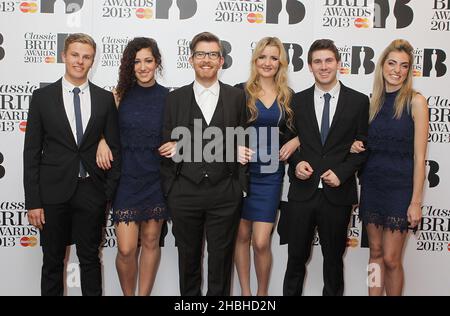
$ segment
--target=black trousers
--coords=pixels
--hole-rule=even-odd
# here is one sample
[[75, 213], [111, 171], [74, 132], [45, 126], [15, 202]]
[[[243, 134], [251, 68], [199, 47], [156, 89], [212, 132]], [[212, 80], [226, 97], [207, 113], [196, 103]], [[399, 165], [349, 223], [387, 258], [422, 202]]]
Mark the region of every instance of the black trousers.
[[102, 238], [102, 232], [106, 219], [106, 199], [104, 194], [95, 187], [90, 178], [79, 179], [77, 188], [71, 199], [65, 203], [50, 205], [44, 205], [45, 219], [46, 223], [40, 234], [43, 253], [43, 262], [41, 280], [41, 295], [46, 296], [61, 296], [64, 292], [64, 262], [67, 246], [75, 242], [77, 255], [80, 263], [80, 273], [82, 294], [88, 296], [102, 296], [102, 284], [101, 265], [99, 255], [99, 249]]
[[220, 296], [230, 295], [232, 264], [236, 236], [240, 218], [240, 212], [242, 200], [242, 192], [237, 181], [231, 177], [224, 179], [214, 185], [205, 177], [200, 184], [196, 184], [181, 175], [174, 183], [168, 199], [168, 205], [170, 209], [173, 223], [173, 232], [178, 249], [179, 261], [179, 275], [180, 293], [184, 296], [201, 296], [203, 246], [204, 236], [206, 235], [208, 258], [208, 286], [207, 295]]
[[283, 295], [288, 296], [294, 296], [302, 294], [307, 262], [310, 256], [312, 244], [316, 227], [318, 231], [323, 257], [323, 277], [324, 281], [323, 296], [342, 296], [344, 291], [343, 260], [342, 258], [346, 249], [348, 226], [351, 214], [352, 206], [339, 206], [331, 204], [326, 198], [322, 190], [319, 188], [312, 198], [307, 201], [289, 201], [287, 209], [289, 222], [288, 237], [288, 259], [287, 268], [284, 279], [283, 290]]

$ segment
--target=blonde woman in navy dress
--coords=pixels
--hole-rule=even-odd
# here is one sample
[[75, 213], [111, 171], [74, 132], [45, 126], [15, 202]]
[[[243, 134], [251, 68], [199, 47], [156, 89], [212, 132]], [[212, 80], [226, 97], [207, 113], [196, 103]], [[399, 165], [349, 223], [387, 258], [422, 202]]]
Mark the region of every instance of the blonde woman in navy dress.
[[[136, 287], [139, 296], [146, 296], [150, 294], [154, 283], [161, 255], [160, 244], [160, 237], [164, 221], [168, 219], [168, 214], [160, 183], [160, 163], [161, 159], [158, 150], [162, 140], [162, 126], [165, 100], [169, 90], [156, 82], [156, 73], [161, 67], [161, 55], [156, 42], [152, 39], [140, 37], [130, 41], [124, 51], [119, 72], [119, 81], [115, 93], [119, 107], [119, 124], [122, 152], [121, 178], [112, 207], [118, 246], [116, 265], [123, 294], [127, 296], [135, 295]], [[100, 168], [108, 169], [113, 158], [106, 143], [101, 140], [97, 153], [97, 162]]]
[[[413, 228], [417, 227], [421, 220], [422, 195], [425, 177], [425, 160], [427, 145], [429, 115], [426, 99], [412, 88], [413, 48], [407, 40], [398, 39], [393, 41], [383, 52], [376, 67], [370, 110], [369, 130], [367, 143], [368, 159], [363, 168], [360, 179], [361, 185], [361, 193], [359, 211], [362, 220], [367, 229], [370, 251], [369, 264], [376, 264], [381, 270], [381, 283], [369, 287], [369, 295], [374, 296], [383, 295], [384, 291], [389, 295], [402, 295], [404, 276], [402, 262], [403, 248], [409, 225]], [[360, 152], [366, 149], [360, 141], [352, 145], [352, 152]]]
[[[267, 129], [268, 140], [259, 142], [256, 147], [260, 150], [269, 153], [274, 150], [279, 152], [276, 171], [271, 173], [264, 173], [261, 168], [264, 164], [259, 159], [259, 152], [244, 147], [240, 154], [240, 162], [244, 164], [252, 160], [249, 165], [250, 177], [250, 183], [248, 195], [244, 198], [241, 218], [235, 250], [235, 262], [241, 287], [241, 295], [246, 296], [252, 295], [250, 287], [250, 244], [253, 248], [255, 268], [257, 276], [258, 287], [256, 295], [267, 296], [272, 261], [271, 244], [271, 235], [273, 230], [280, 199], [281, 190], [285, 168], [284, 163], [299, 146], [299, 141], [293, 130], [293, 112], [291, 105], [292, 90], [288, 86], [287, 58], [285, 50], [280, 40], [274, 37], [266, 37], [259, 41], [254, 50], [251, 61], [251, 72], [250, 77], [246, 83], [238, 86], [245, 89], [247, 97], [248, 123], [258, 130]], [[271, 145], [270, 132], [271, 127], [279, 127], [279, 146]], [[251, 159], [254, 153], [256, 159]]]

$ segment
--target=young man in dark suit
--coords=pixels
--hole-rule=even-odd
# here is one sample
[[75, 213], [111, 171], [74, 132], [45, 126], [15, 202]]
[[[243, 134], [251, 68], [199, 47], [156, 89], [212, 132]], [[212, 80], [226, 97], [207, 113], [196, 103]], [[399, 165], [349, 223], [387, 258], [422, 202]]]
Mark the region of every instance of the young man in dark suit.
[[[117, 112], [112, 94], [88, 81], [88, 74], [93, 64], [96, 50], [96, 45], [93, 39], [85, 34], [72, 34], [66, 39], [63, 55], [65, 66], [65, 74], [60, 80], [44, 88], [34, 91], [30, 104], [23, 156], [24, 162], [24, 178], [25, 200], [29, 223], [40, 229], [40, 239], [43, 252], [43, 261], [41, 281], [41, 295], [64, 295], [64, 261], [67, 245], [75, 243], [80, 264], [81, 288], [83, 295], [102, 295], [101, 263], [99, 257], [99, 249], [102, 238], [102, 229], [105, 223], [107, 201], [112, 199], [120, 173], [119, 135], [118, 130]], [[96, 162], [97, 145], [102, 136], [106, 139], [112, 150], [115, 158], [110, 171], [105, 172], [98, 168]]]
[[[224, 84], [218, 80], [218, 72], [224, 63], [220, 40], [213, 34], [205, 32], [195, 36], [191, 43], [191, 53], [190, 62], [195, 71], [195, 82], [170, 93], [167, 99], [163, 136], [164, 145], [160, 149], [161, 155], [168, 157], [163, 162], [162, 170], [163, 180], [163, 190], [168, 199], [168, 204], [173, 222], [173, 231], [178, 248], [179, 260], [179, 278], [181, 295], [201, 295], [201, 267], [204, 234], [206, 234], [208, 254], [208, 288], [207, 295], [230, 295], [232, 260], [236, 235], [240, 217], [240, 209], [243, 193], [246, 189], [247, 182], [243, 167], [236, 160], [236, 146], [227, 149], [232, 152], [226, 152], [225, 146], [216, 146], [216, 152], [222, 159], [212, 161], [203, 156], [207, 142], [197, 138], [194, 130], [199, 128], [202, 133], [208, 128], [219, 129], [225, 136], [225, 128], [243, 126], [246, 121], [244, 91]], [[177, 162], [171, 159], [176, 146], [174, 141], [181, 141], [172, 134], [178, 126], [189, 132], [193, 139], [187, 142], [184, 138], [184, 153], [191, 152], [192, 156], [184, 155], [182, 160]], [[225, 156], [235, 157], [233, 162], [227, 162]], [[196, 155], [202, 158], [196, 160]]]
[[355, 174], [366, 159], [366, 154], [351, 154], [350, 149], [354, 139], [364, 140], [367, 136], [369, 101], [367, 96], [345, 86], [336, 79], [340, 64], [340, 55], [332, 40], [323, 39], [315, 41], [311, 46], [308, 55], [309, 68], [315, 79], [315, 85], [295, 95], [293, 101], [295, 108], [295, 124], [301, 144], [299, 151], [292, 155], [289, 161], [289, 169], [290, 185], [287, 210], [281, 214], [280, 223], [281, 243], [288, 242], [288, 260], [283, 289], [283, 295], [302, 295], [306, 264], [309, 259], [315, 230], [317, 227], [323, 256], [323, 270], [324, 282], [323, 295], [343, 295], [344, 288], [343, 267], [343, 255], [346, 249], [347, 231], [353, 205], [357, 203], [357, 192]]

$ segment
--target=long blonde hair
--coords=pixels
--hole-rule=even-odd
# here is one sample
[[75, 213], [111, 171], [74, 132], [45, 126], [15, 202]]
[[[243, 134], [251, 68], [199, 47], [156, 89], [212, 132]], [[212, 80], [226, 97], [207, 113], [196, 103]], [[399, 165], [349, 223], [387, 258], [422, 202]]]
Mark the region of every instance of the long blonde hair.
[[370, 104], [370, 109], [369, 122], [373, 121], [379, 112], [385, 100], [385, 80], [383, 74], [383, 67], [389, 54], [394, 51], [399, 52], [403, 52], [408, 55], [409, 63], [409, 67], [407, 76], [400, 89], [396, 97], [394, 105], [394, 117], [398, 120], [401, 116], [405, 109], [405, 107], [409, 114], [411, 110], [411, 102], [413, 98], [417, 93], [412, 87], [413, 73], [413, 47], [407, 40], [401, 39], [396, 39], [389, 44], [385, 49], [379, 59], [375, 70], [372, 96]]
[[281, 41], [276, 37], [265, 37], [258, 42], [253, 52], [251, 60], [251, 69], [250, 76], [246, 84], [245, 89], [247, 93], [247, 105], [250, 115], [249, 122], [252, 122], [256, 120], [258, 115], [258, 111], [256, 106], [256, 102], [258, 99], [258, 95], [261, 90], [260, 77], [257, 70], [256, 63], [263, 51], [268, 46], [277, 47], [280, 53], [279, 60], [279, 68], [274, 78], [277, 97], [277, 101], [280, 111], [285, 113], [286, 117], [286, 124], [289, 129], [293, 130], [293, 118], [294, 114], [290, 105], [292, 98], [292, 91], [288, 86], [288, 63], [286, 51]]

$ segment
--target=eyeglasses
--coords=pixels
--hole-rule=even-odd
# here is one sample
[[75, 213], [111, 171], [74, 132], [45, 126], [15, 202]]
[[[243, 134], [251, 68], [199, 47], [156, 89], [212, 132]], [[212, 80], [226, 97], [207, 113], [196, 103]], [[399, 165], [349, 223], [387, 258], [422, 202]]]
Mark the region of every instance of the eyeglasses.
[[212, 60], [217, 60], [220, 56], [221, 58], [221, 53], [217, 51], [209, 52], [199, 51], [197, 51], [193, 53], [193, 56], [198, 59], [203, 59], [207, 56]]

